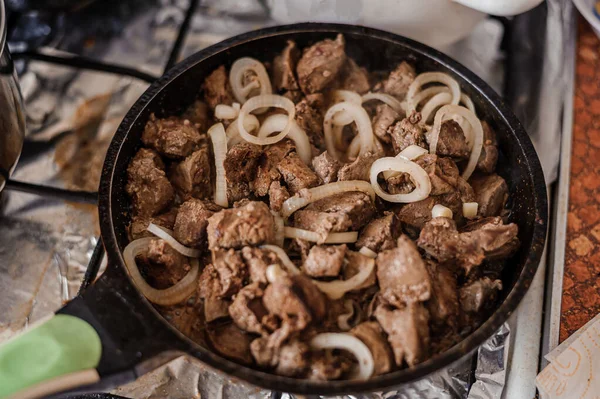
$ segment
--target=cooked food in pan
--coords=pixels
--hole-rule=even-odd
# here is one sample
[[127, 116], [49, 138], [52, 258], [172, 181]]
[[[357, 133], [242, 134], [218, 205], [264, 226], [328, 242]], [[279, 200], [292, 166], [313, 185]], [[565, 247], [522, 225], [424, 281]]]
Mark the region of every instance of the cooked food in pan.
[[507, 222], [508, 183], [494, 172], [499, 155], [494, 132], [453, 77], [440, 72], [417, 71], [407, 62], [389, 66], [392, 72], [368, 71], [346, 55], [342, 35], [301, 49], [290, 41], [276, 58], [265, 63], [251, 57], [236, 59], [230, 67], [221, 66], [205, 77], [196, 102], [180, 116], [150, 116], [141, 139], [143, 144], [129, 165], [127, 191], [131, 199], [130, 243], [123, 252], [132, 281], [169, 321], [190, 338], [235, 362], [285, 376], [321, 380], [366, 378], [418, 364], [457, 343], [484, 320], [503, 287], [499, 278], [503, 262], [519, 248], [517, 225]]

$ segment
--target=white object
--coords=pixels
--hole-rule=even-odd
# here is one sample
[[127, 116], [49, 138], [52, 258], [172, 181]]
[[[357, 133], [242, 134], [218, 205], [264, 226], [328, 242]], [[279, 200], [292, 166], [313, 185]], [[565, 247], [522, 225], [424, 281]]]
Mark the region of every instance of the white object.
[[347, 23], [364, 25], [393, 32], [417, 40], [434, 47], [442, 47], [455, 42], [468, 35], [487, 14], [502, 15], [515, 15], [526, 11], [540, 4], [544, 0], [374, 0], [267, 0], [273, 19], [280, 23], [290, 23], [306, 21]]
[[573, 0], [573, 2], [579, 11], [584, 17], [592, 27], [598, 37], [600, 38], [600, 18], [594, 12], [595, 0]]
[[450, 219], [452, 220], [453, 216], [452, 210], [442, 205], [438, 204], [436, 204], [432, 209], [432, 218], [443, 217]]

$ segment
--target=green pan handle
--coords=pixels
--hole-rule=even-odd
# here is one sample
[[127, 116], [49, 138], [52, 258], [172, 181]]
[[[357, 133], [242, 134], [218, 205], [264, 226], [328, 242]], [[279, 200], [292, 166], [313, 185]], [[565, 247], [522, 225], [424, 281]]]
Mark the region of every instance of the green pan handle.
[[95, 329], [85, 321], [74, 316], [62, 314], [58, 314], [47, 321], [11, 339], [0, 346], [0, 398], [7, 398], [19, 391], [19, 397], [34, 397], [52, 391], [64, 390], [76, 386], [90, 384], [100, 379], [95, 369], [98, 365], [102, 354], [102, 346], [100, 338]]

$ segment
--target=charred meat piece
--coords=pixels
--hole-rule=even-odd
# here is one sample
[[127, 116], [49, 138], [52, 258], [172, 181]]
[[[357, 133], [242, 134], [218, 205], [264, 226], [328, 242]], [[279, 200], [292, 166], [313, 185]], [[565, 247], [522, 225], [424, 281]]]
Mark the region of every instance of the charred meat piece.
[[186, 119], [190, 121], [199, 132], [206, 132], [210, 125], [210, 119], [209, 114], [208, 107], [206, 103], [202, 101], [196, 100], [186, 110], [182, 115], [182, 119]]
[[518, 226], [513, 223], [505, 225], [500, 217], [490, 217], [477, 220], [469, 223], [462, 228], [461, 238], [464, 240], [480, 247], [484, 252], [487, 259], [491, 260], [504, 259], [513, 255], [519, 247], [520, 243], [518, 239]]
[[268, 194], [272, 182], [281, 180], [281, 175], [277, 169], [277, 165], [290, 153], [295, 150], [295, 146], [291, 140], [285, 139], [277, 143], [266, 147], [259, 161], [255, 179], [253, 184], [255, 194], [258, 196], [264, 196]]
[[261, 202], [251, 201], [245, 205], [237, 208], [225, 209], [210, 216], [207, 231], [208, 235], [209, 249], [213, 250], [220, 248], [240, 248], [247, 245], [259, 245], [268, 243], [273, 241], [274, 237], [274, 222], [273, 217], [267, 205]]
[[225, 174], [227, 183], [227, 196], [230, 201], [236, 201], [248, 197], [251, 192], [249, 184], [253, 181], [256, 176], [256, 171], [262, 152], [261, 147], [256, 145], [244, 142], [236, 145], [229, 149], [225, 158], [224, 163]]
[[415, 229], [420, 230], [432, 217], [432, 208], [437, 204], [435, 197], [429, 197], [423, 200], [407, 204], [400, 207], [395, 210], [395, 214], [401, 222]]
[[238, 328], [235, 324], [231, 323], [223, 325], [207, 326], [207, 336], [210, 344], [216, 352], [227, 358], [235, 361], [239, 363], [248, 365], [252, 364], [252, 358], [250, 354], [250, 349], [251, 337]]
[[185, 159], [171, 167], [169, 175], [169, 179], [177, 191], [181, 198], [186, 199], [192, 197], [204, 199], [211, 197], [213, 190], [211, 180], [211, 159], [207, 146], [203, 146], [198, 150], [189, 155]]
[[174, 285], [185, 276], [191, 267], [187, 258], [172, 248], [163, 239], [152, 239], [149, 244], [147, 252], [139, 257], [141, 262], [149, 284], [158, 289], [164, 289]]
[[323, 115], [318, 107], [309, 100], [309, 95], [295, 105], [295, 120], [299, 127], [304, 130], [306, 134], [307, 134], [312, 145], [321, 150], [325, 149], [323, 126]]
[[[351, 251], [347, 251], [346, 256], [346, 263], [343, 269], [343, 280], [348, 280], [349, 279], [371, 265], [373, 261], [372, 259], [358, 252]], [[369, 277], [359, 286], [350, 292], [357, 292], [370, 287], [376, 285], [377, 281], [376, 272], [374, 268], [373, 271]]]
[[431, 281], [424, 262], [420, 255], [416, 245], [407, 236], [401, 235], [397, 242], [397, 248], [384, 251], [379, 253], [376, 259], [377, 269], [377, 277], [380, 286], [382, 298], [389, 303], [397, 307], [402, 307], [405, 303], [409, 303], [429, 300], [431, 292]]
[[372, 354], [375, 362], [374, 375], [380, 375], [391, 371], [394, 365], [393, 354], [379, 323], [372, 321], [364, 322], [358, 325], [351, 330], [350, 333], [358, 338], [368, 347]]
[[498, 158], [498, 151], [496, 135], [495, 133], [487, 122], [483, 121], [482, 123], [483, 131], [483, 144], [481, 154], [477, 164], [477, 169], [485, 173], [491, 173], [495, 170]]
[[396, 97], [403, 98], [406, 94], [410, 85], [414, 80], [416, 76], [416, 72], [413, 66], [403, 61], [390, 73], [387, 79], [382, 82], [381, 86], [381, 90], [386, 93]]
[[314, 170], [316, 174], [324, 184], [328, 184], [336, 181], [337, 179], [338, 171], [340, 170], [341, 166], [340, 162], [335, 159], [326, 151], [317, 156], [312, 159], [312, 165]]
[[294, 151], [282, 159], [280, 163], [277, 166], [278, 171], [280, 172], [287, 186], [292, 193], [296, 193], [302, 189], [315, 187], [319, 184], [319, 180], [317, 176], [298, 156]]
[[401, 233], [401, 223], [395, 214], [391, 212], [386, 212], [385, 216], [371, 221], [361, 231], [356, 244], [357, 248], [367, 247], [368, 248], [375, 252], [395, 248], [397, 240]]
[[228, 309], [231, 303], [228, 299], [224, 299], [216, 297], [208, 297], [204, 299], [204, 317], [206, 322], [209, 323], [216, 320], [225, 318], [229, 317], [229, 313]]
[[346, 254], [347, 246], [345, 245], [317, 245], [312, 247], [307, 258], [304, 263], [302, 268], [305, 274], [312, 277], [333, 277], [338, 276], [342, 268]]
[[186, 300], [176, 305], [168, 306], [156, 306], [163, 317], [173, 326], [186, 336], [195, 342], [204, 346], [206, 345], [205, 334], [205, 320], [199, 316], [201, 313], [201, 305], [200, 301], [194, 301]]
[[172, 117], [161, 119], [156, 118], [154, 114], [151, 114], [142, 134], [142, 141], [146, 146], [151, 147], [168, 158], [179, 159], [186, 157], [192, 153], [199, 145], [202, 140], [202, 137], [195, 127], [187, 120], [183, 120], [176, 117]]
[[229, 313], [235, 324], [241, 329], [247, 332], [261, 334], [265, 332], [265, 330], [261, 323], [262, 318], [268, 314], [262, 303], [262, 299], [264, 292], [259, 283], [253, 283], [242, 288], [235, 296], [233, 301], [229, 307]]
[[373, 126], [373, 132], [383, 143], [389, 143], [393, 140], [387, 130], [401, 117], [396, 111], [386, 104], [377, 105], [375, 117], [374, 115], [372, 126]]
[[471, 185], [475, 192], [476, 202], [479, 204], [478, 209], [478, 214], [485, 217], [499, 215], [504, 207], [507, 201], [509, 193], [507, 184], [503, 178], [495, 174], [490, 175], [476, 176], [471, 179]]
[[440, 326], [451, 326], [454, 330], [457, 326], [457, 322], [459, 319], [460, 309], [457, 294], [457, 285], [456, 278], [451, 270], [445, 265], [436, 263], [428, 260], [427, 264], [429, 273], [431, 278], [432, 288], [432, 293], [431, 298], [427, 301], [426, 306], [429, 311], [431, 319], [431, 323]]
[[338, 174], [338, 181], [355, 180], [359, 180], [370, 181], [369, 173], [372, 165], [379, 156], [368, 152], [363, 155], [359, 155], [353, 162], [346, 164], [339, 169]]
[[346, 61], [346, 55], [344, 50], [345, 44], [343, 36], [340, 33], [335, 40], [327, 39], [318, 42], [310, 47], [305, 49], [297, 65], [297, 74], [300, 86], [303, 92], [308, 93], [314, 93], [319, 92], [328, 87], [331, 83], [335, 81], [342, 67]]
[[241, 289], [248, 274], [246, 266], [239, 252], [232, 249], [228, 250], [213, 251], [213, 263], [206, 266], [203, 270], [199, 280], [199, 297], [204, 298], [212, 297], [223, 298], [230, 297]]
[[295, 71], [296, 65], [300, 57], [300, 52], [294, 41], [288, 41], [282, 53], [275, 57], [273, 61], [273, 76], [272, 81], [274, 86], [279, 92], [290, 91], [294, 92], [301, 90], [295, 76]]
[[275, 370], [276, 374], [292, 377], [303, 375], [309, 364], [310, 357], [310, 353], [308, 345], [298, 340], [293, 340], [283, 345], [279, 348], [278, 363]]
[[396, 154], [400, 152], [411, 145], [417, 145], [427, 149], [424, 131], [422, 125], [420, 124], [421, 118], [421, 114], [417, 112], [413, 111], [414, 112], [388, 129], [388, 133], [391, 137], [391, 141]]
[[282, 208], [283, 204], [290, 196], [288, 190], [284, 187], [282, 187], [280, 181], [273, 181], [270, 186], [269, 191], [269, 203], [270, 207], [273, 211], [280, 212]]
[[365, 68], [358, 66], [354, 60], [350, 58], [346, 58], [346, 61], [339, 74], [338, 81], [339, 81], [338, 85], [341, 89], [353, 91], [357, 92], [361, 94], [365, 93], [370, 89], [369, 76], [367, 71]]
[[208, 219], [216, 212], [220, 211], [221, 207], [208, 201], [203, 201], [196, 199], [190, 199], [181, 205], [173, 226], [174, 238], [185, 246], [189, 246], [197, 248], [207, 248], [207, 233]]
[[155, 151], [143, 148], [139, 150], [130, 163], [127, 171], [128, 179], [126, 190], [132, 201], [135, 214], [143, 216], [152, 216], [157, 214], [166, 208], [172, 203], [174, 196], [174, 191], [164, 171], [164, 165], [160, 157]]
[[308, 378], [312, 380], [323, 381], [335, 380], [340, 379], [343, 375], [349, 371], [352, 366], [352, 362], [347, 358], [340, 355], [334, 354], [330, 351], [323, 351], [321, 352], [315, 353], [311, 356], [310, 367]]
[[[447, 156], [458, 159], [467, 159], [470, 153], [463, 130], [457, 122], [453, 120], [446, 120], [441, 125], [437, 145], [436, 154], [443, 156]], [[427, 140], [430, 144], [430, 138], [427, 134]]]
[[224, 66], [222, 65], [212, 72], [205, 80], [203, 85], [204, 95], [204, 99], [213, 112], [217, 105], [222, 104], [231, 105], [233, 102], [233, 96], [229, 82], [229, 78]]
[[250, 247], [244, 247], [242, 250], [242, 256], [248, 268], [251, 281], [261, 283], [267, 284], [266, 271], [267, 267], [272, 264], [280, 264], [279, 258], [273, 252], [258, 248]]
[[375, 312], [375, 317], [388, 336], [388, 340], [392, 348], [397, 366], [402, 366], [405, 362], [410, 368], [426, 359], [428, 355], [430, 342], [428, 320], [429, 322], [429, 315], [422, 303], [412, 303], [401, 309], [392, 309], [382, 305], [378, 306]]
[[133, 216], [129, 229], [130, 240], [134, 240], [145, 237], [154, 237], [154, 234], [147, 231], [147, 229], [150, 223], [172, 230], [175, 222], [178, 211], [178, 208], [174, 207], [162, 214], [153, 217], [141, 216]]
[[459, 289], [460, 304], [463, 311], [470, 313], [478, 313], [493, 303], [496, 299], [498, 291], [502, 290], [502, 280], [492, 280], [486, 276], [484, 278], [471, 282]]

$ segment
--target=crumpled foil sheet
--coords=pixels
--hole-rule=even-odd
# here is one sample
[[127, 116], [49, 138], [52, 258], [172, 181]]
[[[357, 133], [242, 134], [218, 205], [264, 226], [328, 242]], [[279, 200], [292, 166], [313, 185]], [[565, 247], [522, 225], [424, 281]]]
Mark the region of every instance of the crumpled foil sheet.
[[[74, 189], [95, 190], [98, 184], [104, 152], [123, 116], [148, 85], [136, 79], [103, 73], [85, 71], [39, 62], [30, 62], [21, 72], [20, 79], [27, 110], [28, 136], [21, 160], [13, 177], [19, 180]], [[0, 340], [7, 339], [30, 324], [48, 316], [76, 294], [99, 233], [96, 207], [70, 204], [26, 194], [6, 192], [0, 198]], [[76, 29], [69, 25], [45, 43], [47, 52], [71, 51], [97, 59], [137, 68], [156, 76], [160, 75], [188, 5], [187, 0], [165, 0], [145, 2], [130, 0], [113, 7], [95, 5], [98, 17], [82, 18]], [[351, 396], [346, 398], [469, 398], [501, 398], [506, 374], [506, 355], [509, 343], [509, 328], [506, 324], [472, 356], [426, 379], [404, 387], [399, 391]], [[125, 386], [114, 389], [111, 393], [132, 398], [294, 398], [288, 394], [279, 395], [229, 381], [227, 377], [208, 369], [192, 358], [181, 357]], [[194, 16], [182, 53], [182, 57], [233, 35], [273, 24], [259, 0], [207, 0], [202, 3]], [[503, 32], [502, 24], [489, 18], [480, 24], [468, 38], [449, 48], [443, 50], [466, 65], [500, 92], [503, 86], [504, 66], [499, 48]], [[547, 90], [553, 87], [555, 96], [546, 95], [548, 110], [556, 110], [554, 99], [562, 97], [559, 72], [560, 62], [553, 62], [545, 82]], [[556, 132], [559, 126], [558, 115], [550, 113], [538, 116]], [[558, 160], [551, 157], [541, 157], [547, 169], [552, 171]], [[530, 131], [535, 140], [543, 143], [541, 127]], [[562, 8], [560, 0], [550, 0], [549, 4], [556, 10]], [[558, 32], [553, 45], [560, 47], [561, 36]], [[20, 49], [21, 43], [10, 43], [15, 48]], [[560, 17], [551, 22], [560, 26]], [[116, 15], [104, 15], [112, 9]], [[78, 19], [66, 20], [76, 24]]]

